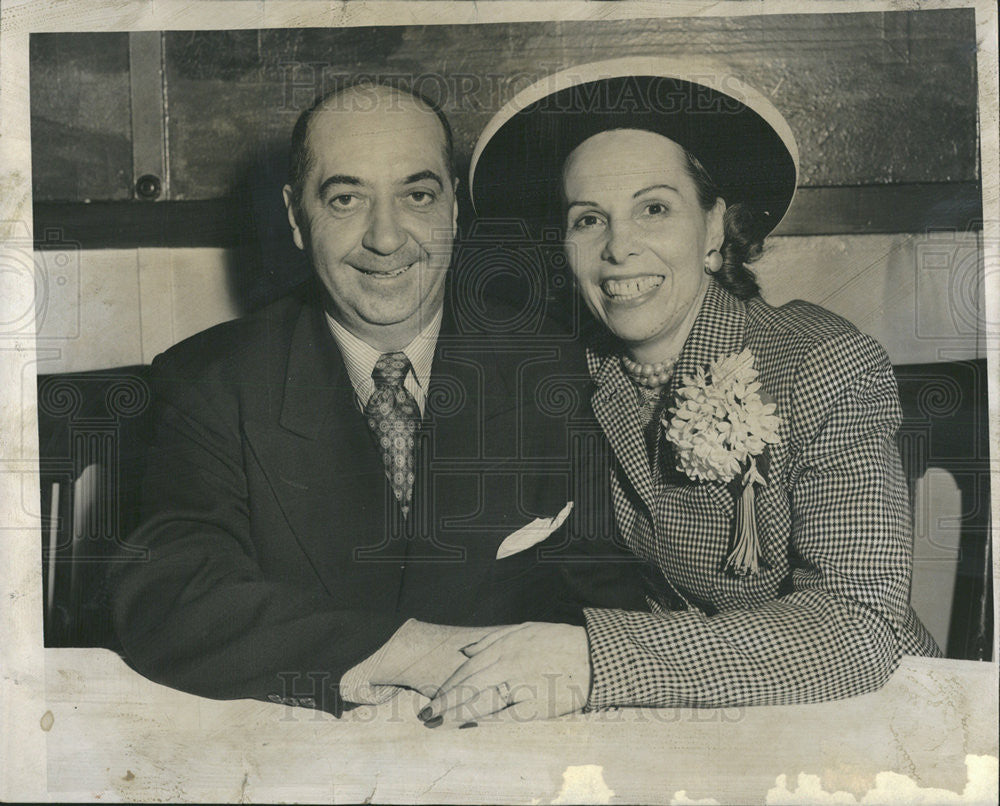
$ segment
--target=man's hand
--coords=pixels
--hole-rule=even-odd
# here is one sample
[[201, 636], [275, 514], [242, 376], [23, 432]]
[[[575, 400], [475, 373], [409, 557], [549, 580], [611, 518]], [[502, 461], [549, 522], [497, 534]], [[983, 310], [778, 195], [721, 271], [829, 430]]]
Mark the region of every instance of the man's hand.
[[512, 718], [519, 720], [552, 718], [583, 709], [589, 696], [590, 670], [588, 644], [585, 628], [553, 623], [529, 623], [522, 625], [499, 629], [463, 651], [469, 659], [444, 682], [430, 704], [419, 714], [429, 728], [444, 724], [459, 725], [477, 720], [501, 710], [509, 710]]
[[399, 629], [379, 652], [381, 656], [369, 679], [370, 685], [395, 685], [413, 689], [428, 697], [433, 697], [442, 683], [466, 661], [468, 657], [460, 652], [465, 647], [493, 634], [501, 634], [516, 627], [458, 627], [426, 623], [411, 619]]

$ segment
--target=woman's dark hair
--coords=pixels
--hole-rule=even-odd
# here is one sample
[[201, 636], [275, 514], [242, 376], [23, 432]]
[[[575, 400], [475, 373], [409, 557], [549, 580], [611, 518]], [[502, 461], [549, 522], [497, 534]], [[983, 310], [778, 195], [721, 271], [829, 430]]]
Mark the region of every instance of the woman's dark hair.
[[[736, 203], [728, 206], [724, 214], [724, 240], [720, 251], [723, 257], [722, 267], [713, 275], [723, 288], [738, 298], [745, 300], [758, 295], [760, 290], [754, 274], [746, 265], [758, 259], [763, 251], [763, 236], [759, 236], [755, 217], [751, 209], [743, 203]], [[705, 211], [710, 211], [722, 194], [706, 170], [693, 154], [684, 149], [688, 172], [695, 184], [700, 204]]]

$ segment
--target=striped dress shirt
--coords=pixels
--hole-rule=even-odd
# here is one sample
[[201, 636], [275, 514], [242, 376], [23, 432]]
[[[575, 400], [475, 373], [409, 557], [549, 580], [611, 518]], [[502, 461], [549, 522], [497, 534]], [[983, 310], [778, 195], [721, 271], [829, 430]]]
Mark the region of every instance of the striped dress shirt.
[[[328, 325], [341, 353], [354, 390], [357, 405], [362, 412], [375, 387], [371, 372], [382, 353], [349, 331], [327, 313], [326, 317]], [[412, 368], [404, 380], [403, 386], [414, 398], [423, 415], [434, 354], [443, 316], [442, 306], [412, 341], [402, 350], [410, 361]]]

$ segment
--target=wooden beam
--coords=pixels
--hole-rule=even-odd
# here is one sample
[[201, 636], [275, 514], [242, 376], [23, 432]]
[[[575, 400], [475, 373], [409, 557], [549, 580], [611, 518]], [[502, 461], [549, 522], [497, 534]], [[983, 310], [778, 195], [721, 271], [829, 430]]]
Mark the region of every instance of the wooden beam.
[[121, 249], [151, 247], [233, 247], [239, 244], [244, 233], [248, 212], [232, 199], [155, 202], [125, 201], [80, 203], [70, 202], [39, 202], [34, 205], [34, 240], [36, 249], [61, 249], [70, 244], [86, 249]]
[[774, 234], [787, 236], [800, 235], [864, 234], [905, 232], [910, 233], [924, 232], [929, 229], [951, 229], [962, 231], [982, 228], [981, 190], [978, 182], [953, 182], [842, 187], [799, 187], [788, 214]]
[[133, 195], [145, 200], [169, 200], [169, 184], [165, 121], [166, 117], [163, 78], [163, 33], [156, 31], [138, 31], [129, 33], [129, 78], [130, 82]]

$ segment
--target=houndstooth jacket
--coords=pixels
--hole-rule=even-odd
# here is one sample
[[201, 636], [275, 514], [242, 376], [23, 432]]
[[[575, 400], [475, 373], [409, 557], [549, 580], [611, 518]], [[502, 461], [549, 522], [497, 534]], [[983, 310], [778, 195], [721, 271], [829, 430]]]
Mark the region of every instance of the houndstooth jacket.
[[780, 443], [767, 447], [767, 486], [757, 490], [757, 520], [765, 566], [758, 574], [740, 578], [722, 569], [731, 546], [734, 489], [721, 482], [693, 482], [676, 470], [670, 446], [661, 435], [662, 474], [653, 475], [641, 431], [634, 387], [624, 374], [614, 347], [597, 345], [588, 352], [593, 410], [613, 449], [612, 495], [618, 528], [628, 549], [649, 562], [652, 613], [597, 609], [585, 610], [592, 668], [589, 709], [628, 705], [667, 706], [725, 706], [806, 702], [840, 698], [875, 690], [887, 680], [902, 654], [940, 655], [940, 651], [908, 604], [912, 557], [912, 538], [908, 496], [894, 439], [901, 417], [895, 376], [884, 349], [843, 319], [815, 305], [797, 300], [775, 309], [757, 297], [743, 302], [712, 282], [677, 363], [668, 400], [683, 377], [716, 358], [750, 348], [763, 390], [775, 401], [781, 418]]

